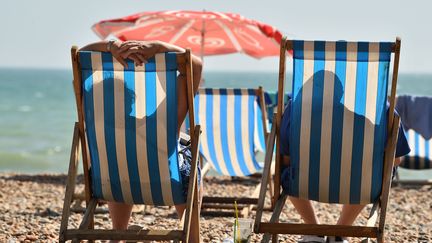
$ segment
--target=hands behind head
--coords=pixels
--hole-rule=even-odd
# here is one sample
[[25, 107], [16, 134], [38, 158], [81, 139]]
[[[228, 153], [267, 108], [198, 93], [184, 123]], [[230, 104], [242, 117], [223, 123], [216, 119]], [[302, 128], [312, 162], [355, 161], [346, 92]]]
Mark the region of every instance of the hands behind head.
[[148, 59], [152, 57], [157, 53], [158, 53], [160, 48], [160, 44], [156, 41], [127, 41], [123, 42], [119, 41], [115, 41], [112, 45], [111, 50], [112, 55], [124, 66], [127, 67], [127, 63], [125, 59], [132, 59], [136, 66], [140, 66], [146, 63]]

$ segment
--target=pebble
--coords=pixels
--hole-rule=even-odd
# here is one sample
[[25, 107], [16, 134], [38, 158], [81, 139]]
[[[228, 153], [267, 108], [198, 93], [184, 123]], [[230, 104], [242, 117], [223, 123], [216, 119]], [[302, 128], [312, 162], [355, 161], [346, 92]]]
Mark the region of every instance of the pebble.
[[35, 241], [39, 239], [38, 236], [34, 235], [28, 235], [27, 234], [26, 239], [31, 241]]
[[[0, 242], [57, 242], [62, 210], [66, 178], [65, 174], [29, 175], [0, 173]], [[432, 242], [432, 197], [430, 197], [432, 190], [432, 185], [414, 188], [404, 188], [398, 187], [392, 188], [386, 221], [386, 242]], [[179, 224], [174, 207], [149, 207], [134, 210], [130, 223], [149, 229], [166, 228], [178, 228]], [[233, 181], [228, 177], [205, 177], [204, 191], [206, 195], [230, 196], [251, 195], [255, 186], [259, 183], [259, 179], [253, 178], [246, 180], [240, 178]], [[201, 220], [201, 231], [203, 242], [219, 243], [226, 239], [232, 238], [233, 217], [215, 217], [202, 215]], [[322, 223], [332, 224], [336, 222], [341, 206], [328, 204], [320, 204], [313, 202]], [[302, 220], [288, 201], [280, 218], [280, 220], [298, 223]], [[107, 214], [95, 214], [95, 227], [100, 228], [111, 228], [111, 220]], [[69, 219], [69, 227], [78, 227], [82, 218], [81, 214], [72, 213]], [[297, 236], [280, 235], [280, 242], [296, 242]], [[361, 225], [366, 223], [367, 212], [365, 209], [357, 220], [355, 225]], [[250, 242], [259, 242], [262, 236], [254, 233]], [[82, 176], [79, 176], [77, 188], [83, 188]], [[263, 215], [263, 219], [268, 220], [271, 215], [267, 211]], [[351, 242], [361, 242], [356, 238], [351, 238]], [[267, 195], [265, 204], [269, 205], [270, 201]], [[102, 208], [107, 209], [106, 203]]]
[[144, 223], [149, 224], [153, 224], [156, 218], [153, 216], [150, 215], [148, 216], [143, 217], [143, 219]]

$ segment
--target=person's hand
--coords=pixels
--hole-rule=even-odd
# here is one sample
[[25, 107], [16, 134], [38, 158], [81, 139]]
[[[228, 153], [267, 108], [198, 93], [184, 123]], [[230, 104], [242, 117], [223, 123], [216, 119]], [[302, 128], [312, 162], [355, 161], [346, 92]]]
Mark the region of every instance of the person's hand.
[[125, 52], [121, 50], [122, 45], [126, 42], [116, 41], [111, 44], [111, 49], [110, 47], [111, 53], [115, 59], [119, 61], [124, 67], [128, 67], [128, 65], [125, 59], [129, 58], [129, 59], [133, 60], [136, 65], [142, 65], [142, 64], [145, 60], [139, 53], [135, 52], [123, 53]]
[[142, 65], [143, 63], [147, 63], [147, 60], [152, 57], [157, 53], [159, 52], [159, 47], [158, 42], [154, 41], [155, 42], [145, 41], [128, 41], [121, 43], [121, 44], [119, 48], [119, 55], [123, 58], [129, 58], [133, 60], [136, 64], [137, 65]]
[[126, 62], [124, 57], [122, 57], [120, 50], [120, 49], [122, 42], [120, 41], [114, 41], [111, 45], [111, 46], [110, 50], [113, 57], [125, 67], [127, 67], [128, 66]]

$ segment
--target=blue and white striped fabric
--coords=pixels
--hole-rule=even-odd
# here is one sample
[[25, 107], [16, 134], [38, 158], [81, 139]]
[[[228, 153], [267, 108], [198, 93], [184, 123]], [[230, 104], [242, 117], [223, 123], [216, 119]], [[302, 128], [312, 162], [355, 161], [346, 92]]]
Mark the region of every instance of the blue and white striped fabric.
[[165, 205], [181, 204], [185, 202], [178, 165], [177, 146], [177, 64], [175, 53], [166, 53], [158, 54], [143, 66], [135, 67], [132, 62], [128, 60], [128, 68], [124, 68], [121, 64], [108, 53], [92, 52], [79, 52], [83, 84], [82, 88], [83, 93], [86, 133], [91, 160], [91, 178], [93, 195], [95, 198], [132, 204]]
[[407, 155], [403, 157], [400, 166], [404, 168], [411, 169], [432, 169], [432, 139], [426, 140], [423, 136], [416, 132], [412, 129], [406, 130], [406, 137], [408, 138], [408, 142], [411, 149], [411, 152]]
[[388, 77], [392, 43], [341, 42], [307, 41], [294, 41], [293, 97], [291, 118], [290, 143], [291, 164], [289, 188], [288, 193], [292, 196], [324, 202], [351, 204], [364, 204], [374, 202], [379, 198], [382, 182], [384, 148], [385, 142], [385, 132], [387, 127], [386, 104]]
[[263, 134], [261, 117], [257, 118], [261, 112], [257, 100], [256, 90], [250, 89], [201, 89], [195, 97], [195, 111], [197, 123], [201, 125], [202, 133], [200, 145], [200, 152], [206, 161], [210, 163], [217, 172], [224, 175], [237, 176], [248, 176], [262, 169], [255, 157], [255, 153], [259, 146], [259, 136], [256, 136], [257, 132]]
[[[254, 136], [255, 152], [259, 151], [264, 153], [266, 148], [265, 139], [264, 129], [263, 124], [263, 113], [259, 104], [259, 102], [257, 102], [255, 106], [256, 107], [255, 112]], [[267, 127], [269, 127], [269, 125], [268, 121], [264, 121], [267, 122]]]
[[[274, 112], [277, 106], [278, 98], [278, 93], [276, 92], [265, 92], [264, 94], [266, 105], [267, 112], [267, 116], [270, 124], [271, 123], [273, 122], [272, 120]], [[289, 94], [285, 94], [284, 97], [284, 103], [286, 106], [288, 95]]]

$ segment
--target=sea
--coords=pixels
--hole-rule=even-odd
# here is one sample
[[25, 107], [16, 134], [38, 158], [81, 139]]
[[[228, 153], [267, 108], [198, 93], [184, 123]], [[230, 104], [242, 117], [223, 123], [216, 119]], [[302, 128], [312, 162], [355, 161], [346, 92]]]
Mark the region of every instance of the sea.
[[[28, 69], [0, 68], [0, 172], [33, 173], [66, 173], [68, 167], [73, 127], [77, 117], [74, 95], [72, 85], [72, 70], [44, 69]], [[239, 71], [235, 72], [211, 71], [205, 72], [203, 87], [250, 88], [261, 86], [267, 91], [277, 91], [278, 72], [254, 72]], [[427, 95], [432, 96], [432, 74], [403, 73], [399, 75], [397, 90], [398, 94]], [[401, 177], [412, 178], [432, 178], [432, 170], [417, 172], [401, 170]], [[291, 75], [287, 74], [287, 91], [290, 91]]]

